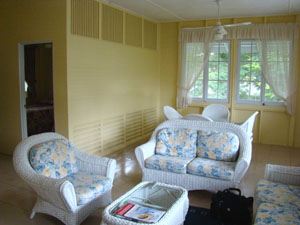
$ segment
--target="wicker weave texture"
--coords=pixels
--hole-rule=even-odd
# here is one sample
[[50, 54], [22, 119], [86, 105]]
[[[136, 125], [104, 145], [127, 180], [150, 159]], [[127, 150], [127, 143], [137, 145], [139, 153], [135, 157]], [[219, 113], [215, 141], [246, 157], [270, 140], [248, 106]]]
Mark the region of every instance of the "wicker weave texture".
[[[32, 169], [28, 157], [28, 153], [33, 146], [44, 142], [61, 139], [67, 139], [64, 137], [55, 133], [44, 133], [42, 134], [34, 135], [25, 139], [17, 145], [16, 150], [15, 148], [13, 159], [14, 167], [18, 175], [30, 186], [35, 190], [38, 195], [36, 203], [32, 211], [31, 218], [33, 217], [35, 213], [45, 213], [54, 216], [66, 224], [71, 225], [75, 225], [79, 224], [93, 211], [99, 207], [107, 205], [111, 202], [111, 189], [108, 191], [98, 196], [94, 199], [84, 205], [77, 205], [76, 198], [73, 185], [68, 181], [46, 177], [38, 174]], [[112, 184], [113, 182], [116, 166], [116, 160], [104, 157], [94, 156], [84, 153], [78, 149], [74, 149], [77, 162], [79, 166], [79, 171], [91, 172], [110, 178]]]
[[[162, 183], [156, 183], [158, 185], [169, 188], [180, 190], [183, 192], [181, 196], [175, 202], [167, 211], [163, 217], [156, 223], [153, 224], [157, 225], [178, 225], [183, 224], [186, 215], [188, 210], [189, 203], [187, 190], [181, 187]], [[138, 189], [143, 186], [151, 182], [142, 182], [137, 185], [128, 192], [123, 195], [110, 204], [103, 212], [102, 221], [101, 225], [136, 225], [137, 223], [133, 222], [120, 218], [114, 216], [110, 214], [110, 211], [116, 207], [121, 202]], [[138, 224], [146, 225], [150, 223], [140, 223]]]
[[264, 178], [273, 182], [292, 185], [299, 186], [300, 186], [300, 167], [284, 166], [281, 165], [267, 164], [265, 168], [265, 174]]
[[[231, 123], [221, 122], [194, 121], [190, 120], [182, 120], [169, 120], [162, 123], [156, 128], [148, 142], [142, 145], [137, 147], [135, 151], [136, 157], [143, 172], [143, 181], [154, 181], [177, 185], [181, 186], [189, 190], [210, 190], [214, 191], [221, 190], [231, 187], [237, 187], [247, 171], [251, 161], [252, 147], [250, 139], [246, 132], [239, 126]], [[158, 132], [164, 128], [186, 128], [196, 130], [227, 132], [231, 132], [237, 135], [240, 143], [239, 156], [236, 163], [233, 180], [229, 181], [188, 174], [180, 174], [145, 168], [144, 161], [149, 157], [155, 154], [156, 137]]]

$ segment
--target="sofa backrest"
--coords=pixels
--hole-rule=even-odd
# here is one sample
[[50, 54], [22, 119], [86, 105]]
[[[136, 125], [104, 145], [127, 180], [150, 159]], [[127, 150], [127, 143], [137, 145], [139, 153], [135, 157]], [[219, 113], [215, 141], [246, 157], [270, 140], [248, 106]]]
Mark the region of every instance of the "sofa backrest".
[[[191, 130], [209, 132], [213, 131], [214, 132], [228, 132], [233, 134], [237, 136], [239, 141], [238, 159], [242, 158], [246, 158], [248, 160], [247, 162], [251, 160], [252, 151], [251, 142], [246, 132], [239, 126], [233, 123], [223, 122], [214, 122], [200, 121], [184, 120], [180, 119], [178, 120], [168, 120], [158, 125], [152, 134], [150, 141], [156, 142], [157, 135], [162, 129], [167, 128], [189, 129]], [[241, 164], [240, 166], [245, 166]]]
[[32, 147], [29, 152], [29, 160], [32, 167], [38, 174], [53, 178], [59, 179], [69, 175], [78, 171], [78, 168], [74, 151], [74, 147], [69, 141], [61, 139], [53, 140], [39, 144]]
[[196, 157], [196, 149], [197, 135], [197, 131], [189, 129], [171, 128], [164, 128], [158, 132], [157, 136], [155, 153], [161, 155], [170, 156], [183, 157], [187, 157], [192, 158]]
[[219, 161], [227, 161], [232, 162], [236, 161], [238, 155], [239, 147], [239, 138], [234, 133], [230, 132], [203, 131], [198, 131], [197, 152], [197, 156], [199, 157], [216, 160]]

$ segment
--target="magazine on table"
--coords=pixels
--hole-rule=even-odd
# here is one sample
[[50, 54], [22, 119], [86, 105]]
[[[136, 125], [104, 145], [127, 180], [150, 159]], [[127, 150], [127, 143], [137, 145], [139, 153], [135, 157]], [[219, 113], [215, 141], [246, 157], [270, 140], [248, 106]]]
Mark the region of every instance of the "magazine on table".
[[152, 223], [156, 223], [165, 213], [165, 211], [159, 210], [153, 208], [147, 207], [133, 203], [127, 203], [116, 212], [115, 215], [137, 222]]

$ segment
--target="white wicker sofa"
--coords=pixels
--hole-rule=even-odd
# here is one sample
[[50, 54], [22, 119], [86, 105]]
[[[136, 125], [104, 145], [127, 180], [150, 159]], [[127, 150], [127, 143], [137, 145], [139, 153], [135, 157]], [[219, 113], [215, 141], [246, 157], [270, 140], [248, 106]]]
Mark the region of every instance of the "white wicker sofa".
[[300, 167], [296, 167], [286, 166], [267, 164], [265, 170], [265, 174], [264, 179], [259, 181], [256, 188], [255, 195], [255, 201], [258, 206], [255, 219], [255, 225], [266, 225], [264, 224], [273, 225], [281, 224], [288, 225], [296, 225], [300, 224]]
[[37, 194], [37, 199], [30, 217], [32, 219], [36, 213], [45, 213], [54, 216], [66, 224], [71, 225], [75, 225], [79, 224], [92, 212], [98, 208], [106, 205], [111, 202], [111, 193], [116, 165], [116, 160], [87, 154], [81, 151], [74, 146], [64, 137], [55, 133], [44, 133], [29, 137], [20, 142], [15, 149], [13, 159], [14, 167], [18, 175], [29, 185], [34, 189]]
[[[247, 170], [249, 166], [251, 159], [252, 148], [250, 139], [242, 128], [232, 123], [220, 122], [194, 121], [190, 120], [168, 120], [159, 125], [155, 130], [147, 143], [137, 147], [135, 151], [136, 157], [143, 173], [142, 181], [154, 181], [177, 185], [181, 186], [189, 190], [194, 190], [199, 189], [216, 191], [225, 189], [231, 187], [237, 187]], [[223, 133], [230, 133], [236, 135], [239, 141], [238, 158], [233, 162], [225, 162], [225, 164], [230, 166], [231, 173], [229, 177], [221, 177], [212, 175], [202, 175], [195, 173], [189, 172], [189, 168], [192, 168], [191, 163], [195, 162], [195, 160], [205, 160], [217, 165], [217, 166], [209, 169], [213, 172], [214, 168], [217, 170], [218, 163], [222, 164], [222, 161], [202, 159], [200, 158], [197, 152], [197, 157], [193, 157], [186, 160], [179, 157], [166, 156], [171, 160], [179, 160], [179, 163], [175, 162], [176, 166], [172, 167], [173, 169], [176, 167], [175, 172], [167, 168], [168, 164], [164, 169], [147, 166], [147, 162], [152, 159], [156, 160], [155, 157], [161, 157], [157, 154], [157, 136], [165, 129], [183, 130], [187, 129], [194, 134], [193, 131], [200, 132]], [[205, 165], [202, 169], [206, 170]], [[226, 168], [223, 172], [227, 173]], [[179, 167], [183, 165], [184, 169]], [[188, 145], [192, 145], [189, 142]]]

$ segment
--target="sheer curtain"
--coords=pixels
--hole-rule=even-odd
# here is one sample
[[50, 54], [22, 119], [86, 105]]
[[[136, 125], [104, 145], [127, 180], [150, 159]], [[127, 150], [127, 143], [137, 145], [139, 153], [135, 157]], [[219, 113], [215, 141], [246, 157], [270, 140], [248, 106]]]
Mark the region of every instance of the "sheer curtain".
[[264, 40], [262, 41], [258, 40], [256, 41], [258, 52], [260, 57], [262, 72], [264, 78], [278, 98], [281, 98], [284, 102], [286, 106], [287, 110], [289, 114], [294, 114], [296, 109], [296, 99], [297, 79], [295, 71], [295, 65], [293, 61], [297, 55], [292, 56], [290, 51], [292, 48], [293, 42], [285, 40], [269, 41]]
[[[203, 71], [208, 62], [210, 51], [210, 43], [213, 43], [215, 31], [212, 29], [203, 29], [181, 29], [179, 37], [179, 64], [177, 88], [177, 108], [187, 108], [191, 101], [190, 90], [193, 86]], [[186, 57], [182, 57], [183, 54]]]
[[[263, 76], [265, 80], [269, 85], [275, 94], [284, 101], [289, 114], [294, 114], [296, 105], [297, 77], [296, 70], [297, 62], [298, 24], [293, 23], [285, 24], [255, 24], [246, 26], [226, 27], [227, 33], [223, 39], [252, 39], [256, 40], [258, 52], [259, 52]], [[191, 101], [189, 93], [194, 84], [203, 71], [208, 61], [210, 51], [209, 44], [214, 42], [215, 29], [203, 28], [197, 28], [195, 29], [180, 29], [179, 36], [179, 58], [178, 62], [179, 66], [178, 72], [177, 97], [177, 107], [182, 108], [186, 108]], [[184, 51], [188, 51], [188, 56], [182, 59], [182, 56]]]
[[297, 60], [298, 28], [298, 24], [258, 24], [241, 27], [237, 27], [229, 28], [227, 38], [232, 39], [255, 39], [262, 69], [262, 74], [265, 80], [275, 94], [284, 101], [287, 111], [291, 115], [295, 113], [296, 107], [297, 76], [296, 72]]

